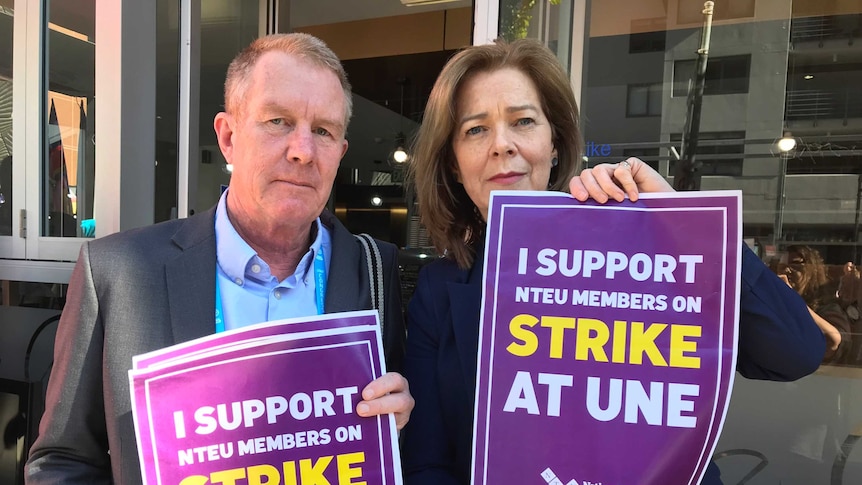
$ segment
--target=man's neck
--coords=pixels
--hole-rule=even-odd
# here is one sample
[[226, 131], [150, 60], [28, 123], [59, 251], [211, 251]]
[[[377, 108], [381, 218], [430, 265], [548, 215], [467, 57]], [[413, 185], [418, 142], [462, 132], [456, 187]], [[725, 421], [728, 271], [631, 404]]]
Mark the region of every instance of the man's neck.
[[270, 267], [270, 271], [280, 282], [294, 273], [303, 255], [307, 253], [317, 232], [312, 230], [314, 222], [300, 226], [280, 225], [271, 225], [239, 215], [242, 211], [234, 211], [226, 204], [227, 214], [229, 219], [239, 235], [257, 254]]

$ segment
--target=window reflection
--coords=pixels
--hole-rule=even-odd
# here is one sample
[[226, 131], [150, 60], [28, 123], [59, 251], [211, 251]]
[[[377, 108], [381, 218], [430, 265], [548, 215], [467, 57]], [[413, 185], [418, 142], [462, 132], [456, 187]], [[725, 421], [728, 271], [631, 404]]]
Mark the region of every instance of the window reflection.
[[[862, 164], [862, 73], [859, 62], [862, 55], [862, 14], [858, 2], [845, 3], [803, 1], [775, 4], [754, 10], [751, 1], [717, 2], [712, 29], [695, 163], [701, 189], [741, 189], [745, 197], [744, 233], [767, 259], [793, 244], [828, 245], [820, 249], [826, 264], [861, 263], [862, 195], [860, 176]], [[589, 165], [618, 160], [619, 156], [641, 153], [664, 174], [672, 177], [686, 128], [688, 92], [700, 39], [703, 1], [642, 4], [638, 9], [626, 8], [625, 0], [596, 0], [591, 3], [582, 110], [586, 147], [603, 147], [603, 151], [588, 149]], [[782, 154], [775, 142], [788, 134], [798, 142], [794, 150]], [[786, 203], [775, 203], [783, 179]]]
[[13, 98], [12, 86], [13, 16], [13, 0], [0, 0], [0, 236], [11, 236], [12, 232], [12, 103]]
[[[473, 21], [473, 7], [470, 1], [447, 2], [417, 9], [394, 2], [357, 10], [341, 8], [339, 0], [292, 0], [290, 29], [315, 35], [325, 41], [341, 59], [353, 89], [353, 117], [347, 130], [350, 146], [340, 165], [333, 192], [332, 211], [348, 229], [354, 232], [366, 232], [374, 236], [411, 249], [428, 245], [412, 195], [404, 183], [405, 164], [395, 161], [397, 147], [407, 148], [414, 137], [434, 82], [446, 62], [457, 50], [470, 44]], [[403, 291], [408, 299], [417, 274], [402, 274]]]
[[[714, 20], [719, 21], [724, 20], [748, 18], [754, 17], [755, 11], [755, 0], [722, 0], [715, 10], [714, 16]], [[677, 15], [678, 23], [683, 24], [698, 24], [702, 22], [702, 18], [703, 2], [698, 0], [677, 0]]]
[[[737, 189], [743, 193], [743, 235], [747, 244], [806, 301], [813, 312], [828, 323], [820, 328], [834, 340], [818, 372], [792, 383], [757, 381], [736, 377], [729, 412], [714, 456], [725, 483], [818, 483], [862, 483], [861, 407], [855, 404], [862, 389], [862, 280], [857, 269], [862, 261], [862, 67], [862, 4], [858, 2], [795, 0], [791, 2], [756, 2], [752, 0], [716, 0], [711, 35], [695, 161], [702, 190]], [[640, 156], [666, 176], [673, 177], [682, 140], [687, 135], [688, 91], [700, 42], [704, 0], [633, 2], [625, 0], [594, 0], [589, 4], [582, 112], [583, 130], [590, 166], [604, 162], [618, 162], [623, 155]], [[791, 136], [797, 145], [789, 151], [780, 151], [777, 141]]]
[[570, 65], [572, 26], [572, 0], [500, 0], [500, 13], [499, 36], [507, 40], [512, 40], [520, 38], [535, 38], [544, 42], [557, 56], [564, 68], [568, 69]]
[[[180, 75], [179, 65], [180, 53], [178, 47], [180, 40], [180, 6], [178, 0], [157, 0], [156, 5], [156, 106], [155, 173], [154, 222], [161, 222], [176, 216], [177, 206], [178, 147], [179, 85]], [[212, 122], [201, 120], [201, 126], [211, 127]]]
[[93, 237], [95, 230], [93, 215], [94, 147], [93, 124], [95, 60], [95, 0], [76, 0], [72, 2], [52, 0], [47, 2], [48, 24], [46, 31], [45, 69], [47, 89], [45, 107], [44, 154], [42, 168], [42, 206], [41, 235], [57, 237]]
[[654, 83], [650, 84], [634, 84], [628, 86], [627, 117], [645, 116], [660, 116], [662, 105], [662, 87], [661, 83]]
[[225, 0], [220, 2], [202, 2], [200, 34], [201, 43], [200, 56], [201, 64], [199, 142], [201, 153], [201, 163], [198, 167], [197, 201], [191, 206], [203, 210], [212, 207], [218, 200], [222, 192], [222, 186], [229, 184], [230, 176], [217, 142], [213, 128], [214, 115], [223, 110], [223, 88], [226, 71], [230, 62], [237, 53], [259, 35], [261, 29], [258, 3], [238, 0]]
[[[749, 86], [751, 55], [740, 55], [739, 56], [717, 57], [712, 57], [708, 60], [704, 90], [704, 95], [741, 94], [748, 92]], [[693, 78], [695, 72], [696, 60], [682, 60], [674, 62], [674, 78], [673, 97], [687, 97], [689, 80]]]

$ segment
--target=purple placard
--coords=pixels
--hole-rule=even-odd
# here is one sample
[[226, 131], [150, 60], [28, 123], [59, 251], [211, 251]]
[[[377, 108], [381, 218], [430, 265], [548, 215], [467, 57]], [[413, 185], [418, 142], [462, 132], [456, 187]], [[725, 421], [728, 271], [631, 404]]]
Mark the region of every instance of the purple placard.
[[726, 412], [735, 370], [741, 245], [740, 191], [644, 194], [637, 203], [579, 203], [568, 195], [548, 192], [492, 192], [486, 247], [474, 431], [473, 484], [502, 483], [580, 485], [699, 483], [714, 449]]
[[[260, 332], [273, 325], [251, 329], [256, 338], [243, 341], [235, 333], [231, 347], [216, 339], [218, 351], [208, 352], [198, 345], [184, 346], [195, 354], [187, 360], [171, 352], [172, 362], [130, 372], [134, 415], [144, 483], [193, 485], [218, 482], [226, 477], [244, 477], [235, 483], [338, 483], [401, 484], [395, 425], [393, 417], [359, 418], [354, 411], [364, 385], [384, 373], [379, 330], [376, 325], [344, 326], [344, 318], [333, 317], [335, 328], [276, 335], [261, 339]], [[304, 325], [295, 325], [284, 328], [299, 329]], [[360, 315], [355, 321], [368, 320]]]
[[297, 318], [285, 319], [251, 325], [210, 335], [133, 357], [133, 369], [141, 369], [172, 361], [177, 358], [187, 358], [201, 352], [208, 352], [229, 347], [240, 341], [246, 342], [282, 334], [364, 325], [379, 325], [379, 314], [374, 310], [363, 310], [359, 311], [344, 312]]

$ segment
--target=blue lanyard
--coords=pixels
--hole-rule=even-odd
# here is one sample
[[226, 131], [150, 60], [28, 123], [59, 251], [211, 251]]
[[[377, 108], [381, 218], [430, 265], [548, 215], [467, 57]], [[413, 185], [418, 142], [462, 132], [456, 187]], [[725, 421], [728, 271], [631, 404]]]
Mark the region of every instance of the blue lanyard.
[[327, 274], [323, 248], [322, 245], [316, 253], [314, 261], [314, 273], [315, 289], [316, 303], [318, 315], [324, 314], [325, 304], [325, 297], [327, 285]]
[[[316, 253], [314, 260], [314, 275], [316, 306], [318, 315], [323, 315], [325, 307], [325, 297], [327, 285], [327, 277], [325, 259], [322, 247]], [[218, 333], [225, 331], [224, 313], [220, 291], [218, 269], [216, 275], [215, 302], [215, 332]]]
[[225, 325], [223, 315], [224, 315], [220, 292], [219, 279], [218, 271], [216, 272], [215, 311], [215, 333], [222, 333], [225, 329]]

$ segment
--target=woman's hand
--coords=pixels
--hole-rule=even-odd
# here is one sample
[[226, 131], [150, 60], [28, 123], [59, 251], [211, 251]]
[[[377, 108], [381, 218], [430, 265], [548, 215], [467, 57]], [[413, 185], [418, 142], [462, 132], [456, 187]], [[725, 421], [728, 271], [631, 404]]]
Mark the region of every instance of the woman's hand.
[[836, 351], [840, 345], [843, 338], [837, 328], [828, 321], [823, 318], [812, 309], [809, 306], [808, 309], [814, 321], [823, 333], [826, 340], [827, 350], [827, 357]]
[[611, 198], [619, 202], [623, 201], [627, 195], [630, 200], [637, 201], [639, 192], [670, 192], [675, 191], [663, 177], [649, 166], [639, 159], [631, 157], [622, 162], [614, 164], [600, 164], [593, 168], [583, 170], [579, 177], [574, 177], [570, 182], [570, 194], [581, 202], [591, 198], [601, 203], [605, 203]]

